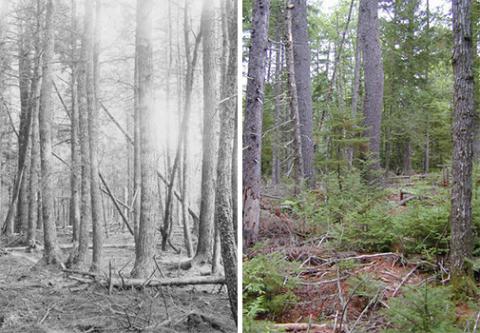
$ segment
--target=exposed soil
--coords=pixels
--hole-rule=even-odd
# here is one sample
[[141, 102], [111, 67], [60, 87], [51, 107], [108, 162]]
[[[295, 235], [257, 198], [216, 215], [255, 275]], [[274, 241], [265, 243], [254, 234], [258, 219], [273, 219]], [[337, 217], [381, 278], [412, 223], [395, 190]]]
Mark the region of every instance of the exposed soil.
[[[85, 283], [73, 279], [68, 276], [81, 278], [81, 275], [67, 274], [61, 270], [35, 265], [41, 257], [41, 252], [28, 253], [24, 251], [5, 251], [1, 249], [16, 242], [11, 239], [0, 239], [0, 332], [191, 332], [236, 332], [236, 328], [230, 312], [229, 303], [225, 288], [217, 285], [205, 286], [165, 287], [121, 290], [113, 289], [110, 295], [108, 289], [96, 283]], [[134, 248], [123, 248], [105, 249], [105, 266], [101, 271], [107, 276], [109, 262], [112, 267], [112, 275], [128, 277], [134, 262]], [[176, 253], [171, 249], [165, 253], [158, 249], [158, 261], [161, 267], [164, 262], [178, 262], [186, 259], [184, 255]], [[191, 277], [206, 273], [193, 270], [165, 270], [161, 273], [167, 277]], [[108, 244], [120, 244], [133, 243], [129, 234], [116, 233], [104, 241]], [[69, 232], [60, 235], [61, 244], [68, 244]], [[172, 237], [179, 243], [178, 237]], [[64, 250], [65, 257], [69, 254]]]

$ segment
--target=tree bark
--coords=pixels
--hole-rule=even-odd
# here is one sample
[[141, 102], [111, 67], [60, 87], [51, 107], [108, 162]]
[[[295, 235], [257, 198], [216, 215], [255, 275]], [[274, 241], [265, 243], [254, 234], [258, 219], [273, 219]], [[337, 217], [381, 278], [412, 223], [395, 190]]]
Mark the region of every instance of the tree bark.
[[278, 16], [276, 24], [276, 37], [275, 68], [274, 97], [274, 123], [275, 129], [273, 134], [272, 147], [272, 185], [278, 185], [280, 181], [281, 166], [280, 159], [280, 144], [281, 137], [280, 132], [281, 116], [282, 82], [282, 72], [283, 64], [281, 60], [281, 54], [282, 42], [281, 33], [283, 25], [283, 21]]
[[246, 106], [243, 133], [243, 230], [244, 250], [257, 241], [259, 228], [260, 206], [261, 172], [262, 117], [263, 116], [264, 84], [269, 17], [270, 13], [270, 0], [253, 0], [251, 43], [249, 54], [246, 95]]
[[39, 134], [40, 82], [41, 73], [40, 72], [40, 65], [41, 51], [40, 42], [41, 24], [40, 20], [41, 14], [40, 2], [38, 0], [36, 11], [38, 15], [36, 21], [35, 43], [34, 47], [35, 51], [35, 62], [33, 75], [31, 85], [30, 107], [31, 117], [31, 153], [30, 170], [29, 187], [28, 191], [29, 195], [28, 206], [28, 217], [27, 244], [30, 246], [35, 246], [36, 242], [36, 234], [38, 215], [38, 203], [37, 198], [38, 194], [40, 166], [39, 143]]
[[237, 316], [237, 255], [235, 237], [232, 221], [233, 217], [231, 196], [232, 198], [232, 185], [231, 181], [233, 145], [235, 138], [234, 134], [236, 107], [236, 98], [232, 97], [236, 95], [237, 49], [237, 44], [236, 40], [237, 30], [237, 20], [236, 1], [229, 0], [226, 5], [226, 17], [223, 19], [228, 19], [228, 39], [230, 43], [228, 58], [228, 63], [223, 88], [221, 101], [226, 100], [223, 104], [220, 117], [221, 123], [217, 171], [217, 183], [215, 199], [215, 223], [221, 237], [221, 250], [229, 299], [232, 313], [236, 322]]
[[201, 25], [202, 36], [203, 62], [203, 129], [202, 148], [203, 152], [202, 161], [202, 176], [199, 233], [198, 242], [194, 262], [201, 265], [208, 263], [212, 258], [214, 222], [215, 198], [215, 172], [217, 163], [216, 154], [217, 146], [215, 141], [216, 107], [217, 100], [216, 95], [216, 82], [215, 35], [215, 14], [214, 7], [205, 1], [202, 8]]
[[86, 264], [86, 260], [89, 243], [89, 231], [92, 220], [90, 177], [91, 173], [90, 168], [91, 164], [90, 155], [89, 128], [88, 127], [89, 101], [88, 92], [89, 78], [88, 74], [89, 68], [89, 55], [91, 55], [89, 49], [91, 42], [88, 41], [92, 32], [91, 23], [91, 17], [89, 17], [89, 2], [94, 0], [87, 0], [85, 3], [85, 13], [84, 28], [79, 65], [78, 86], [79, 122], [79, 135], [81, 162], [81, 166], [80, 221], [78, 249], [74, 247], [72, 251], [70, 263], [78, 268], [82, 268]]
[[371, 183], [376, 182], [379, 175], [374, 174], [380, 170], [380, 141], [382, 112], [384, 81], [384, 76], [379, 35], [378, 4], [378, 0], [360, 0], [360, 27], [361, 45], [363, 46], [362, 55], [364, 68], [365, 82], [365, 91], [363, 111], [364, 117], [364, 124], [366, 128], [365, 136], [369, 139], [368, 148], [363, 152], [367, 161], [366, 180]]
[[40, 149], [41, 158], [42, 184], [41, 188], [42, 192], [42, 215], [44, 227], [44, 259], [47, 264], [59, 264], [59, 257], [55, 222], [54, 217], [54, 202], [52, 150], [52, 131], [51, 127], [53, 122], [52, 77], [52, 64], [54, 53], [54, 23], [55, 9], [53, 0], [47, 0], [44, 47], [43, 64], [43, 77], [41, 89], [39, 121]]
[[31, 95], [30, 89], [30, 85], [32, 74], [31, 47], [30, 29], [29, 25], [31, 22], [26, 18], [21, 18], [27, 21], [24, 27], [24, 23], [20, 23], [19, 29], [20, 31], [19, 42], [19, 78], [20, 100], [20, 120], [18, 142], [18, 155], [17, 174], [18, 176], [23, 168], [23, 177], [17, 177], [19, 189], [19, 193], [17, 203], [15, 223], [15, 232], [22, 232], [27, 230], [28, 222], [28, 177], [30, 166], [30, 160], [31, 144], [30, 140], [31, 126], [31, 103], [30, 99]]
[[472, 216], [472, 209], [471, 205], [472, 195], [472, 161], [473, 129], [475, 113], [474, 100], [473, 56], [471, 26], [471, 1], [465, 0], [452, 0], [454, 50], [453, 51], [454, 91], [453, 136], [452, 176], [451, 209], [450, 219], [451, 229], [450, 254], [450, 271], [452, 275], [452, 283], [458, 282], [459, 277], [464, 275], [468, 269], [464, 259], [471, 258], [473, 249]]
[[287, 0], [286, 19], [286, 52], [287, 74], [289, 104], [293, 129], [293, 139], [295, 166], [295, 193], [299, 193], [303, 187], [304, 175], [304, 165], [301, 126], [302, 126], [299, 114], [299, 108], [296, 81], [296, 75], [294, 63], [294, 55], [293, 46], [294, 42], [292, 32], [292, 11], [294, 7], [289, 0]]
[[310, 72], [311, 58], [308, 34], [307, 9], [307, 0], [291, 0], [290, 3], [293, 6], [291, 10], [292, 21], [291, 26], [293, 57], [295, 76], [295, 82], [298, 99], [298, 109], [301, 139], [304, 177], [309, 188], [313, 188], [315, 184], [314, 173], [314, 151], [313, 130], [312, 93]]
[[154, 120], [155, 111], [153, 103], [153, 74], [152, 51], [152, 20], [153, 0], [137, 0], [136, 54], [138, 89], [137, 101], [140, 133], [140, 158], [141, 180], [140, 203], [140, 216], [136, 246], [136, 256], [132, 276], [140, 278], [148, 277], [153, 269], [153, 257], [155, 253], [155, 237], [156, 173], [156, 162], [155, 139], [156, 126]]
[[71, 23], [72, 27], [71, 38], [71, 79], [70, 83], [71, 97], [71, 129], [70, 133], [71, 137], [71, 163], [70, 188], [71, 192], [70, 209], [70, 223], [72, 226], [73, 235], [72, 235], [74, 243], [78, 244], [79, 240], [80, 214], [80, 196], [81, 172], [81, 162], [79, 138], [79, 120], [78, 97], [78, 91], [77, 78], [78, 74], [77, 57], [77, 44], [76, 1], [72, 0], [71, 3], [72, 10], [71, 15]]
[[[360, 78], [361, 74], [360, 72], [362, 64], [362, 60], [361, 53], [362, 49], [360, 33], [360, 21], [361, 15], [358, 15], [357, 22], [357, 31], [355, 47], [355, 55], [354, 62], [355, 60], [354, 68], [352, 90], [351, 112], [351, 116], [354, 122], [357, 118], [358, 103], [360, 90]], [[353, 165], [355, 150], [353, 146], [348, 147], [348, 163], [350, 167]]]
[[98, 154], [98, 146], [99, 136], [98, 132], [99, 94], [99, 54], [100, 24], [101, 0], [96, 0], [95, 30], [93, 30], [93, 0], [90, 0], [87, 13], [89, 17], [88, 42], [87, 81], [87, 92], [89, 116], [89, 132], [90, 154], [91, 167], [90, 168], [91, 192], [92, 221], [93, 229], [93, 246], [91, 271], [95, 272], [99, 270], [102, 264], [103, 251], [102, 248], [104, 237], [104, 227], [102, 219], [102, 211], [99, 179]]

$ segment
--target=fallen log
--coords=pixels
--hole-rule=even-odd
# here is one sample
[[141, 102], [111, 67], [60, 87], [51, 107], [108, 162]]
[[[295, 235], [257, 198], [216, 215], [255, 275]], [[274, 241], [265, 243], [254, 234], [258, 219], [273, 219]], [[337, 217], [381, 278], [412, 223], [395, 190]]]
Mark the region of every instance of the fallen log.
[[[104, 248], [109, 248], [113, 249], [118, 248], [134, 248], [136, 244], [132, 243], [128, 243], [126, 244], [105, 244], [101, 247]], [[14, 251], [25, 251], [31, 249], [31, 247], [29, 246], [21, 246], [17, 247], [10, 247], [0, 248], [3, 250], [11, 252]], [[69, 244], [62, 244], [58, 246], [61, 249], [69, 249], [73, 248], [73, 243]], [[39, 245], [36, 245], [35, 249], [42, 250], [43, 250], [43, 246]], [[89, 244], [89, 249], [93, 248], [93, 244]]]
[[221, 277], [215, 276], [203, 277], [185, 278], [176, 278], [154, 279], [150, 280], [146, 279], [128, 279], [112, 278], [111, 281], [104, 280], [100, 280], [99, 283], [107, 287], [110, 282], [112, 286], [119, 288], [130, 287], [141, 287], [172, 286], [198, 285], [221, 284], [225, 284], [225, 279], [222, 275]]
[[412, 201], [410, 200], [420, 199], [416, 196], [410, 196], [404, 199], [399, 202], [399, 206], [405, 206], [407, 202]]
[[[225, 278], [222, 276], [205, 276], [189, 278], [169, 278], [157, 279], [117, 278], [106, 279], [98, 275], [92, 275], [91, 273], [79, 271], [74, 271], [71, 273], [89, 276], [93, 279], [82, 279], [81, 282], [88, 283], [94, 283], [96, 282], [106, 287], [127, 288], [133, 287], [137, 288], [146, 287], [169, 286], [203, 285], [220, 284], [225, 284]], [[71, 278], [80, 281], [76, 276], [68, 276]]]
[[322, 324], [302, 323], [285, 323], [281, 324], [274, 324], [273, 326], [275, 329], [289, 331], [295, 331], [293, 332], [302, 331], [309, 331], [313, 329], [316, 330], [321, 330], [329, 328], [332, 328], [332, 326], [328, 324]]

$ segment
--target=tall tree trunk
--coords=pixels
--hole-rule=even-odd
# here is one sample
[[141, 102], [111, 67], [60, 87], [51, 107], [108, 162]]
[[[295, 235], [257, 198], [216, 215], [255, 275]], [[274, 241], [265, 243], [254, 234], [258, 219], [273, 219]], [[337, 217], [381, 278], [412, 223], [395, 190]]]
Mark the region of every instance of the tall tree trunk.
[[251, 43], [249, 52], [249, 56], [246, 93], [246, 106], [243, 133], [243, 230], [244, 250], [257, 241], [259, 228], [261, 184], [261, 155], [262, 133], [262, 123], [264, 92], [264, 84], [269, 17], [270, 13], [270, 0], [253, 0]]
[[136, 256], [135, 263], [132, 274], [135, 277], [143, 278], [149, 276], [153, 267], [153, 257], [155, 253], [155, 237], [156, 175], [156, 165], [155, 138], [156, 128], [154, 119], [155, 111], [153, 103], [153, 74], [152, 51], [152, 21], [153, 0], [137, 0], [136, 54], [138, 87], [138, 95], [137, 99], [139, 116], [140, 138], [140, 147], [141, 177], [140, 216], [136, 246]]
[[[357, 119], [358, 102], [359, 98], [360, 88], [361, 64], [362, 66], [361, 49], [362, 51], [360, 32], [360, 21], [361, 15], [358, 15], [357, 22], [357, 32], [355, 46], [354, 71], [353, 75], [354, 75], [352, 87], [351, 116], [354, 121]], [[353, 165], [353, 161], [355, 153], [355, 150], [353, 146], [348, 147], [348, 163], [350, 167]]]
[[450, 218], [451, 230], [450, 253], [450, 271], [452, 275], [452, 281], [454, 285], [459, 282], [459, 278], [465, 274], [467, 270], [466, 260], [472, 256], [473, 244], [471, 198], [472, 200], [472, 158], [473, 130], [475, 113], [474, 104], [474, 87], [471, 20], [471, 0], [452, 0], [454, 46], [453, 53], [454, 91], [453, 138], [451, 210]]
[[92, 53], [88, 51], [90, 35], [93, 29], [90, 26], [91, 19], [88, 15], [89, 2], [94, 0], [87, 0], [85, 3], [85, 11], [84, 28], [79, 65], [78, 86], [79, 122], [79, 133], [81, 164], [81, 183], [80, 216], [79, 241], [78, 251], [74, 248], [72, 254], [72, 264], [79, 268], [84, 268], [86, 261], [89, 244], [89, 231], [92, 221], [91, 196], [91, 184], [90, 180], [91, 172], [90, 147], [88, 122], [89, 106], [88, 87], [89, 83], [88, 70], [89, 56]]
[[[141, 204], [140, 200], [141, 196], [141, 175], [140, 146], [140, 115], [138, 98], [139, 100], [139, 81], [138, 74], [139, 68], [138, 61], [138, 57], [135, 57], [134, 80], [134, 136], [133, 159], [133, 190], [135, 198], [133, 205], [133, 210], [134, 238], [136, 243], [137, 241], [139, 224], [140, 218]], [[169, 81], [167, 77], [167, 90]]]
[[[239, 196], [238, 188], [238, 148], [239, 144], [238, 129], [238, 111], [235, 114], [235, 127], [234, 131], [235, 131], [233, 152], [232, 159], [232, 201], [233, 217], [232, 221], [233, 225], [233, 229], [235, 234], [235, 240], [238, 244], [237, 238], [238, 240], [238, 194]], [[238, 95], [237, 100], [238, 102]]]
[[216, 150], [217, 145], [215, 141], [216, 107], [217, 102], [216, 93], [216, 63], [214, 49], [215, 51], [215, 14], [214, 7], [205, 1], [202, 8], [201, 24], [203, 57], [203, 128], [202, 149], [203, 153], [202, 160], [202, 171], [199, 234], [197, 248], [194, 260], [196, 264], [202, 265], [208, 263], [211, 259], [213, 242], [215, 198], [215, 173], [217, 161]]
[[295, 81], [298, 99], [298, 111], [299, 117], [304, 175], [307, 185], [311, 188], [315, 186], [314, 171], [314, 152], [313, 129], [312, 93], [310, 72], [311, 60], [310, 48], [308, 34], [307, 7], [307, 0], [291, 0], [290, 3], [293, 6], [291, 10], [292, 20], [292, 27], [291, 31], [293, 43], [292, 45], [295, 74]]
[[93, 247], [91, 271], [98, 271], [102, 265], [103, 253], [104, 225], [102, 219], [102, 211], [99, 178], [98, 155], [98, 145], [99, 137], [98, 133], [99, 89], [99, 52], [100, 28], [101, 20], [100, 16], [101, 10], [101, 0], [96, 0], [95, 31], [93, 31], [93, 0], [89, 1], [88, 14], [90, 18], [89, 27], [90, 25], [88, 39], [90, 40], [88, 45], [87, 78], [88, 83], [87, 87], [87, 91], [89, 115], [89, 140], [90, 144], [91, 176], [91, 194], [93, 237]]
[[35, 42], [34, 46], [35, 52], [35, 62], [31, 86], [30, 106], [31, 120], [31, 153], [30, 170], [29, 187], [28, 191], [29, 195], [28, 206], [28, 219], [27, 240], [27, 244], [32, 247], [35, 247], [36, 243], [37, 216], [38, 207], [37, 196], [38, 192], [40, 167], [39, 144], [39, 116], [40, 100], [40, 79], [41, 75], [40, 70], [41, 49], [40, 44], [41, 40], [40, 36], [41, 30], [41, 12], [40, 1], [37, 0], [36, 9], [37, 16], [36, 21]]
[[282, 42], [281, 33], [284, 21], [278, 16], [276, 23], [276, 38], [275, 67], [274, 98], [274, 125], [275, 129], [273, 133], [272, 148], [272, 181], [273, 185], [278, 185], [280, 181], [280, 174], [281, 170], [280, 165], [280, 142], [281, 138], [280, 131], [281, 117], [280, 119], [282, 104], [281, 106], [282, 84], [282, 70], [283, 64], [281, 60], [281, 54]]
[[303, 186], [304, 173], [303, 145], [302, 147], [301, 127], [302, 125], [300, 120], [297, 90], [296, 83], [296, 75], [295, 73], [293, 44], [294, 42], [292, 32], [292, 15], [293, 5], [287, 0], [286, 19], [286, 53], [287, 73], [288, 93], [290, 110], [293, 129], [293, 138], [295, 165], [295, 193], [299, 193]]
[[232, 313], [235, 320], [237, 319], [237, 256], [235, 236], [232, 221], [233, 217], [231, 197], [232, 195], [232, 185], [231, 180], [233, 147], [235, 138], [234, 133], [236, 106], [236, 97], [237, 47], [236, 39], [237, 31], [237, 20], [236, 1], [228, 0], [226, 6], [226, 12], [228, 20], [228, 39], [231, 41], [228, 56], [228, 62], [222, 94], [221, 100], [224, 101], [220, 117], [221, 122], [217, 171], [217, 183], [215, 199], [215, 222], [221, 237], [221, 250], [229, 299]]
[[380, 175], [376, 174], [380, 169], [380, 143], [384, 80], [384, 76], [379, 36], [378, 4], [378, 0], [360, 0], [360, 26], [361, 44], [363, 47], [362, 58], [363, 58], [365, 81], [365, 91], [363, 111], [365, 120], [366, 136], [369, 140], [368, 149], [363, 152], [368, 164], [366, 174], [366, 179], [371, 183], [375, 182]]
[[71, 79], [70, 83], [71, 97], [71, 129], [70, 133], [71, 137], [71, 164], [70, 187], [71, 192], [70, 207], [70, 223], [72, 226], [74, 247], [78, 247], [79, 238], [80, 216], [80, 196], [81, 172], [81, 163], [79, 137], [79, 120], [78, 97], [78, 91], [77, 78], [78, 74], [77, 57], [77, 34], [76, 1], [72, 0], [71, 3], [72, 10], [71, 15], [71, 24], [72, 28], [71, 35]]
[[[430, 117], [429, 112], [426, 112], [425, 136], [424, 153], [424, 173], [428, 175], [430, 168]], [[427, 40], [426, 50], [427, 58], [425, 72], [425, 80], [428, 85], [429, 82], [429, 71], [430, 63], [429, 59], [430, 55], [430, 39]], [[429, 0], [426, 0], [426, 30], [427, 34], [431, 35], [430, 26], [430, 4]]]
[[55, 9], [53, 0], [47, 0], [44, 47], [43, 64], [43, 77], [41, 89], [39, 121], [40, 147], [42, 178], [42, 213], [44, 228], [44, 259], [47, 264], [59, 264], [59, 257], [57, 241], [56, 228], [54, 217], [54, 191], [53, 187], [52, 134], [53, 112], [54, 112], [52, 96], [52, 64], [54, 53], [54, 25]]
[[19, 50], [19, 77], [20, 99], [20, 121], [18, 141], [18, 155], [17, 174], [19, 175], [23, 168], [23, 177], [17, 177], [19, 188], [15, 222], [15, 232], [23, 232], [27, 230], [28, 222], [28, 177], [30, 166], [30, 158], [31, 146], [30, 142], [31, 122], [30, 84], [32, 75], [31, 42], [30, 32], [31, 34], [30, 21], [25, 17], [26, 23], [20, 23]]

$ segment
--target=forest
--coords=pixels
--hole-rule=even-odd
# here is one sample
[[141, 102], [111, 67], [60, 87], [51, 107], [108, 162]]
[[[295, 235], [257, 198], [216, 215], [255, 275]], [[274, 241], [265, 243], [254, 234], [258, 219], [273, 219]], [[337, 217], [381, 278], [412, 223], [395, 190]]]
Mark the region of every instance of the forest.
[[243, 326], [244, 332], [303, 332], [334, 333], [373, 332], [472, 333], [480, 331], [480, 204], [478, 195], [480, 138], [477, 114], [480, 60], [478, 50], [480, 2], [476, 0], [310, 0], [245, 0], [243, 4], [242, 65], [243, 83]]
[[234, 332], [237, 324], [237, 145], [236, 134], [238, 96], [237, 91], [237, 1], [139, 0], [1, 0], [0, 8], [0, 332]]

